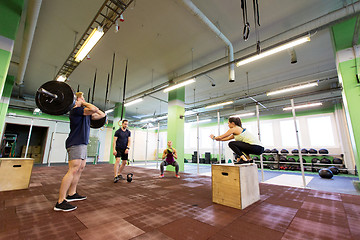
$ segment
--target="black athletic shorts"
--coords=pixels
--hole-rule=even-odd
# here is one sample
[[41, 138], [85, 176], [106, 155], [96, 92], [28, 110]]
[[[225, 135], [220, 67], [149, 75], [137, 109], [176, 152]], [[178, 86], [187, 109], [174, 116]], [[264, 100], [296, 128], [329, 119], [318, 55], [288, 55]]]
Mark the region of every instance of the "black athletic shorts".
[[128, 160], [128, 154], [125, 154], [125, 150], [127, 149], [117, 149], [119, 148], [116, 149], [117, 153], [116, 158], [121, 158], [123, 160]]

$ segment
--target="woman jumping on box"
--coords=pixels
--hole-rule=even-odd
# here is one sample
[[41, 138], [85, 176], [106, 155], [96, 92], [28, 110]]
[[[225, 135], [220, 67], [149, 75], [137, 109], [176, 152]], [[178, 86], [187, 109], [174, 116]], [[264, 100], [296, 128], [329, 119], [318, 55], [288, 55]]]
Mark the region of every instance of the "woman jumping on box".
[[240, 118], [236, 117], [229, 117], [228, 122], [229, 130], [225, 133], [221, 135], [216, 137], [212, 133], [210, 136], [213, 140], [220, 141], [227, 141], [235, 138], [235, 141], [229, 142], [229, 146], [233, 151], [237, 155], [235, 164], [249, 163], [252, 162], [249, 154], [254, 154], [259, 155], [264, 152], [264, 148], [261, 143], [257, 138], [244, 128], [242, 128], [242, 124]]
[[164, 166], [171, 165], [175, 167], [176, 177], [179, 178], [180, 178], [179, 173], [179, 166], [175, 159], [177, 159], [177, 154], [176, 149], [172, 148], [172, 141], [168, 141], [167, 144], [168, 148], [164, 150], [162, 158], [164, 161], [161, 163], [160, 168], [161, 173], [159, 177], [162, 178], [164, 177]]

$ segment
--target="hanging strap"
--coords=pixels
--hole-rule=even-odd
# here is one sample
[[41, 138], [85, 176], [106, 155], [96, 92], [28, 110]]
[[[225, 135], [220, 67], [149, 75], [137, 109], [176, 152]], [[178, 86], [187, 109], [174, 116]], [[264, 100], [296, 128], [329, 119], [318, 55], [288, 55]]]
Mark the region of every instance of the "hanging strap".
[[244, 29], [243, 30], [243, 38], [246, 42], [248, 40], [250, 31], [250, 25], [247, 19], [247, 11], [246, 0], [241, 0], [241, 6], [243, 14]]

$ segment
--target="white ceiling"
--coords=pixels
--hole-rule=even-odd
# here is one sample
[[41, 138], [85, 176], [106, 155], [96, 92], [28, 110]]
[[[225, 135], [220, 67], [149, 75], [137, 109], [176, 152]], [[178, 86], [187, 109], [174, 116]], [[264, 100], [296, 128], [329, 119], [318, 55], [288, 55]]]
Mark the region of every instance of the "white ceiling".
[[[97, 82], [95, 90], [95, 105], [104, 108], [107, 75], [111, 72], [113, 52], [116, 54], [114, 74], [111, 90], [110, 101], [107, 105], [107, 109], [122, 101], [123, 83], [126, 59], [128, 59], [128, 68], [126, 92], [127, 99], [141, 92], [227, 56], [225, 44], [202, 22], [187, 9], [180, 0], [135, 0], [124, 14], [125, 22], [120, 24], [120, 29], [116, 34], [113, 29], [109, 30], [90, 53], [91, 59], [83, 61], [70, 76], [69, 83], [76, 91], [78, 84], [87, 97], [88, 89], [92, 88], [94, 75], [97, 69]], [[236, 100], [236, 104], [230, 107], [231, 112], [239, 106], [253, 106], [252, 100], [241, 100], [249, 94], [262, 101], [270, 103], [264, 92], [290, 85], [313, 80], [322, 80], [318, 88], [307, 91], [326, 89], [336, 86], [337, 76], [334, 54], [329, 29], [321, 28], [315, 35], [312, 31], [311, 42], [295, 47], [298, 62], [290, 65], [290, 55], [286, 51], [235, 69], [237, 80], [233, 83], [228, 83], [228, 68], [224, 67], [198, 77], [196, 83], [186, 87], [186, 108], [199, 107], [204, 105], [229, 99]], [[103, 2], [102, 0], [50, 0], [42, 3], [21, 93], [25, 96], [33, 96], [41, 84], [53, 79], [73, 49], [75, 41], [83, 34]], [[261, 26], [257, 28], [260, 38], [262, 49], [312, 29], [312, 21], [333, 11], [343, 8], [353, 1], [333, 0], [305, 0], [299, 1], [277, 0], [259, 1]], [[251, 26], [250, 39], [245, 42], [242, 38], [243, 24], [240, 0], [193, 0], [194, 4], [212, 21], [233, 44], [236, 59], [255, 52], [255, 34], [252, 1], [248, 1], [248, 19]], [[160, 114], [167, 113], [167, 94], [159, 91], [149, 96], [141, 103], [127, 108], [127, 116]], [[19, 28], [9, 73], [16, 76], [22, 45], [23, 20]], [[317, 96], [323, 99], [340, 96], [339, 90]], [[16, 106], [18, 91], [18, 87], [14, 87], [12, 104]], [[351, 14], [352, 6], [347, 6], [346, 10]], [[216, 83], [215, 87], [211, 87], [211, 82]]]

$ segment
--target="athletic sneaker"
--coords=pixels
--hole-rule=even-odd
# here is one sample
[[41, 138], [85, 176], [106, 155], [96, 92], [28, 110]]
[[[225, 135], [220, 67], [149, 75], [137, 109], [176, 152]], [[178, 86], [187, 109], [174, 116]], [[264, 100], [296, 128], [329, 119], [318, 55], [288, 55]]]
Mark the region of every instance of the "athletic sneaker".
[[114, 183], [117, 183], [119, 181], [119, 177], [117, 176], [115, 177], [114, 178]]
[[54, 208], [55, 211], [62, 211], [67, 212], [75, 210], [77, 207], [70, 204], [65, 200], [63, 200], [60, 204], [57, 202]]
[[71, 196], [69, 195], [65, 198], [68, 202], [77, 201], [84, 200], [88, 198], [86, 196], [82, 196], [77, 193], [75, 193], [75, 194]]
[[162, 174], [158, 177], [160, 178], [164, 178], [164, 174]]
[[181, 176], [176, 174], [176, 178], [178, 178], [179, 180], [180, 177]]

